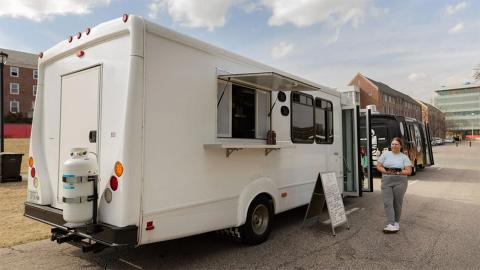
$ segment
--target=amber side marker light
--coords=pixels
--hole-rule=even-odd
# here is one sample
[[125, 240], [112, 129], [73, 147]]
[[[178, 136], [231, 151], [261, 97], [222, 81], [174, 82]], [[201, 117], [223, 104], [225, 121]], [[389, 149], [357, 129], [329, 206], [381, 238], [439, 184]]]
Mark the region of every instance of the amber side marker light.
[[33, 157], [29, 157], [28, 164], [30, 168], [33, 167], [34, 163]]
[[123, 175], [124, 169], [123, 164], [121, 162], [117, 161], [115, 164], [114, 169], [115, 174], [117, 177], [121, 177]]

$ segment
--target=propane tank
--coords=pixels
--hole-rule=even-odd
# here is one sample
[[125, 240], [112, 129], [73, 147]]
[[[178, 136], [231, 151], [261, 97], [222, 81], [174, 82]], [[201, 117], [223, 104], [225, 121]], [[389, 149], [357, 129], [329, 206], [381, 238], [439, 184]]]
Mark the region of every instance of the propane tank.
[[63, 163], [63, 174], [62, 178], [63, 184], [63, 189], [62, 200], [64, 203], [63, 214], [63, 218], [67, 223], [67, 227], [76, 227], [84, 225], [92, 221], [94, 212], [95, 193], [96, 182], [98, 178], [98, 168], [96, 156], [90, 155], [87, 148], [73, 148], [70, 152], [70, 158]]

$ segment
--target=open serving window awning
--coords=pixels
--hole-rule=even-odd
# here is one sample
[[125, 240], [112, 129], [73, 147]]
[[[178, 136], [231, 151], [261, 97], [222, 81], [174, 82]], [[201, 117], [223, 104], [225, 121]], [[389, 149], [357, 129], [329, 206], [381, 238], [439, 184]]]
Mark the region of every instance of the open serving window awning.
[[246, 86], [252, 87], [260, 90], [269, 91], [316, 91], [322, 89], [311, 85], [286, 76], [273, 72], [264, 72], [262, 73], [256, 73], [234, 74], [219, 75], [218, 78], [219, 79]]

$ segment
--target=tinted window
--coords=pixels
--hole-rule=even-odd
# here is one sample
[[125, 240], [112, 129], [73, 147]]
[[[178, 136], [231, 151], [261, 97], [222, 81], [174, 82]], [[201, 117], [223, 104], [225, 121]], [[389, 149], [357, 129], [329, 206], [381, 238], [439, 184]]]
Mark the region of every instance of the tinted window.
[[333, 128], [333, 104], [329, 101], [317, 98], [315, 100], [315, 139], [316, 143], [333, 143], [333, 135], [334, 137]]
[[314, 114], [313, 97], [305, 94], [296, 92], [292, 92], [292, 107], [291, 117], [292, 125], [291, 130], [292, 142], [297, 143], [314, 143]]

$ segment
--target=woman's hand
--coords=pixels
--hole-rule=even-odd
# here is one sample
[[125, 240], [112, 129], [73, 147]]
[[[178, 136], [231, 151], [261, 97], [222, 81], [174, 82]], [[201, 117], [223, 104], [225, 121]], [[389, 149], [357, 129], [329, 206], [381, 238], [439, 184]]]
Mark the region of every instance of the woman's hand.
[[406, 166], [408, 167], [404, 167], [404, 168], [401, 172], [400, 174], [403, 175], [407, 176], [411, 175], [412, 169], [412, 167], [410, 166]]

